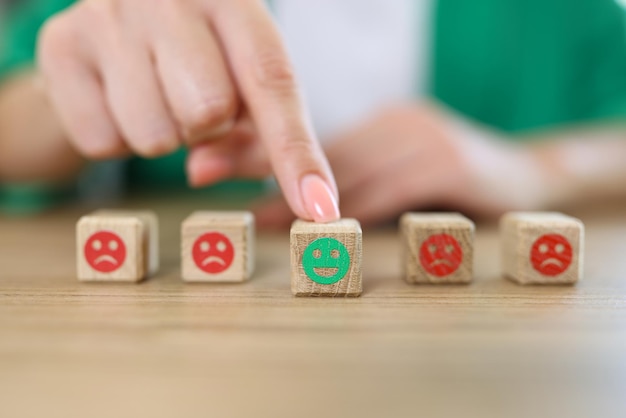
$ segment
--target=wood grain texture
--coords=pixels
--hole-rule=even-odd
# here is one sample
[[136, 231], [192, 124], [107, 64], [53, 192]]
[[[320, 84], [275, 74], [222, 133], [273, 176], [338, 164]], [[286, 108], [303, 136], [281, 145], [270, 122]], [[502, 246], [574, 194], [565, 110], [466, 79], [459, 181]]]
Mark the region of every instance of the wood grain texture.
[[[250, 212], [240, 211], [227, 212], [221, 211], [198, 211], [189, 216], [181, 225], [181, 251], [182, 279], [189, 282], [243, 282], [250, 278], [254, 270], [255, 260], [254, 217]], [[201, 236], [208, 233], [216, 233], [223, 234], [230, 242], [234, 250], [234, 257], [231, 263], [224, 271], [214, 272], [208, 272], [201, 269], [202, 261], [199, 266], [194, 260], [193, 253], [194, 246]]]
[[475, 227], [472, 221], [458, 213], [407, 213], [402, 216], [400, 223], [400, 234], [402, 245], [402, 262], [405, 280], [409, 283], [426, 283], [435, 284], [468, 283], [472, 280], [473, 275], [474, 233]]
[[[76, 258], [78, 279], [84, 281], [121, 281], [138, 282], [147, 277], [149, 260], [148, 253], [148, 226], [141, 218], [132, 215], [110, 214], [104, 215], [92, 215], [81, 217], [76, 226]], [[92, 246], [94, 253], [109, 257], [113, 249], [108, 247], [114, 243], [117, 248], [122, 246], [122, 258], [111, 258], [111, 262], [116, 264], [114, 271], [97, 271], [87, 260], [87, 253]], [[89, 241], [91, 237], [101, 233], [115, 234], [115, 239], [97, 239]], [[105, 260], [101, 262], [97, 257], [94, 261], [100, 265], [110, 262]]]
[[[362, 292], [362, 276], [361, 272], [362, 254], [362, 232], [359, 222], [353, 219], [343, 219], [337, 222], [322, 224], [297, 220], [292, 225], [290, 234], [291, 252], [291, 285], [292, 293], [296, 296], [327, 296], [331, 297], [344, 296], [360, 296]], [[309, 246], [329, 238], [339, 241], [339, 248], [324, 247], [312, 251]], [[329, 274], [336, 275], [340, 280], [329, 284], [318, 282], [322, 278]], [[308, 266], [311, 270], [307, 271], [307, 257], [302, 255], [308, 250], [311, 254], [310, 260], [319, 260], [323, 263]], [[339, 254], [338, 249], [347, 249], [347, 259], [344, 254]], [[342, 266], [342, 258], [345, 262], [345, 266]], [[341, 270], [345, 267], [345, 271]]]
[[500, 221], [502, 262], [504, 275], [514, 281], [521, 284], [573, 284], [582, 278], [584, 250], [584, 227], [582, 222], [575, 218], [558, 213], [538, 212], [513, 212], [503, 216]]
[[[48, 417], [258, 417], [449, 417], [478, 418], [523, 417], [626, 417], [624, 394], [626, 383], [626, 204], [570, 212], [585, 223], [585, 279], [573, 286], [520, 286], [502, 277], [498, 223], [476, 223], [474, 280], [466, 286], [412, 285], [403, 281], [397, 228], [363, 229], [363, 295], [359, 298], [293, 298], [290, 288], [289, 231], [259, 233], [256, 275], [249, 281], [235, 284], [188, 285], [180, 280], [180, 223], [195, 209], [208, 206], [206, 196], [172, 198], [157, 196], [122, 202], [125, 208], [153, 208], [159, 216], [162, 237], [161, 268], [157, 275], [133, 287], [122, 283], [85, 283], [76, 281], [74, 229], [78, 218], [89, 210], [65, 208], [36, 218], [0, 219], [0, 416], [13, 418]], [[238, 209], [226, 199], [208, 199], [215, 209]]]

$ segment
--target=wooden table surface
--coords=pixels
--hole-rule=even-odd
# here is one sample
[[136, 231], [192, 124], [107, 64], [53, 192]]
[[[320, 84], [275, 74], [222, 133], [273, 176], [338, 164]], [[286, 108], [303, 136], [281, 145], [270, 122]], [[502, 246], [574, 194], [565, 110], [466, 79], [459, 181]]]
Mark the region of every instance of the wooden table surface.
[[179, 226], [184, 216], [203, 205], [203, 201], [148, 200], [127, 203], [128, 207], [151, 207], [160, 215], [162, 267], [159, 275], [141, 284], [87, 284], [76, 281], [74, 224], [84, 210], [64, 210], [33, 219], [0, 219], [0, 417], [42, 416], [79, 417], [306, 416], [413, 416], [552, 416], [626, 416], [626, 212], [623, 207], [577, 214], [586, 224], [585, 278], [575, 287], [522, 287], [501, 278], [499, 271], [499, 250], [496, 224], [478, 224], [475, 252], [475, 281], [468, 286], [412, 286], [401, 281], [397, 234], [393, 228], [364, 231], [363, 297], [355, 299], [293, 298], [289, 290], [289, 233], [258, 234], [257, 274], [245, 285], [183, 284], [180, 279]]

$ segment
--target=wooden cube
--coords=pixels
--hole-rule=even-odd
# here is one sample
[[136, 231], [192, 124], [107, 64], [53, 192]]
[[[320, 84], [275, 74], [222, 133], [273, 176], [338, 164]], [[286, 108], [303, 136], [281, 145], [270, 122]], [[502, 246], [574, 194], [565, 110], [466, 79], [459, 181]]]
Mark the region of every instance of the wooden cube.
[[520, 284], [570, 284], [575, 283], [582, 277], [584, 226], [580, 220], [560, 213], [539, 212], [535, 213], [527, 212], [512, 212], [503, 216], [500, 222], [502, 261], [505, 276]]
[[222, 212], [200, 211], [192, 214], [183, 222], [181, 230], [182, 254], [182, 279], [189, 282], [240, 282], [250, 279], [254, 269], [254, 216], [249, 212]]
[[402, 250], [402, 260], [405, 280], [409, 283], [430, 283], [435, 284], [458, 283], [467, 283], [471, 281], [473, 276], [473, 249], [475, 225], [472, 221], [458, 213], [407, 213], [402, 216], [400, 223]]
[[81, 218], [77, 224], [77, 272], [79, 280], [86, 281], [116, 281], [139, 282], [151, 274], [155, 274], [159, 269], [158, 229], [158, 220], [154, 213], [147, 211], [133, 211], [101, 210]]
[[336, 222], [323, 224], [298, 220], [293, 223], [290, 234], [291, 258], [291, 285], [292, 293], [296, 296], [359, 296], [362, 292], [361, 264], [362, 260], [362, 232], [359, 222], [354, 219], [344, 219]]

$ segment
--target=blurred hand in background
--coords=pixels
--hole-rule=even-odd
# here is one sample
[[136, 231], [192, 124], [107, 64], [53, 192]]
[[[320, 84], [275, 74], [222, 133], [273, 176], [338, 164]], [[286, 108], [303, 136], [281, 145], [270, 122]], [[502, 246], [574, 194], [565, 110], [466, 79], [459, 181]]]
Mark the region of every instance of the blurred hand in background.
[[[619, 128], [547, 132], [530, 141], [511, 141], [504, 135], [472, 123], [440, 106], [426, 102], [419, 104], [404, 104], [381, 111], [360, 125], [330, 141], [326, 153], [337, 178], [341, 201], [341, 210], [344, 216], [357, 218], [365, 224], [375, 224], [391, 220], [406, 211], [418, 208], [452, 208], [483, 217], [494, 217], [510, 210], [537, 210], [579, 203], [583, 200], [623, 195], [626, 181], [626, 132]], [[287, 227], [294, 217], [281, 197], [259, 204], [257, 215], [259, 224], [270, 227]]]

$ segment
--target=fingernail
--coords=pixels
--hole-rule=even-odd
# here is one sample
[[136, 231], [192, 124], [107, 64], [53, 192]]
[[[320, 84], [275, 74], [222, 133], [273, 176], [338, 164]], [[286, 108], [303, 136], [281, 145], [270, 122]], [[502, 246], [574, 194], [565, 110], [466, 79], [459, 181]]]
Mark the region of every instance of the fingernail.
[[302, 178], [301, 183], [301, 191], [306, 209], [315, 222], [331, 222], [340, 219], [340, 214], [337, 201], [327, 183], [319, 175], [309, 174]]

